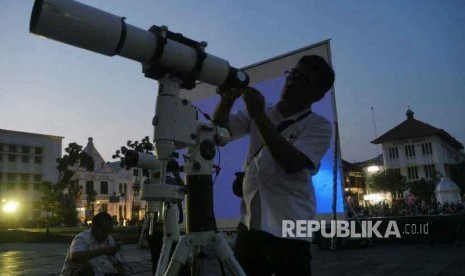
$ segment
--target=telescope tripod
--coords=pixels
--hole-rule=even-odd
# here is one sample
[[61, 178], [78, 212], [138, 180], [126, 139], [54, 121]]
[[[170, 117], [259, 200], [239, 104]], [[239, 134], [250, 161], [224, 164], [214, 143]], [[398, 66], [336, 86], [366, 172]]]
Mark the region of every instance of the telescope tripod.
[[[155, 133], [154, 138], [157, 157], [160, 162], [160, 184], [142, 185], [142, 198], [149, 201], [158, 201], [163, 202], [162, 215], [164, 235], [162, 248], [156, 273], [157, 276], [166, 275], [172, 276], [179, 275], [183, 266], [187, 264], [191, 265], [191, 275], [203, 275], [201, 260], [206, 246], [214, 246], [221, 262], [234, 275], [246, 275], [235, 258], [233, 252], [223, 236], [217, 232], [217, 228], [213, 210], [213, 187], [212, 178], [213, 160], [216, 153], [215, 146], [224, 145], [229, 141], [229, 132], [215, 125], [197, 121], [197, 113], [188, 100], [178, 98], [180, 86], [180, 80], [175, 77], [168, 77], [159, 80], [159, 93], [157, 98], [156, 115], [154, 119]], [[187, 147], [187, 154], [183, 156], [185, 160], [184, 171], [186, 176], [185, 185], [166, 185], [166, 178], [168, 161], [172, 159], [174, 150]], [[185, 198], [186, 206], [186, 235], [179, 237], [178, 212], [177, 204]], [[171, 249], [176, 241], [177, 244], [170, 261]], [[152, 232], [153, 218], [151, 220], [150, 235]], [[193, 262], [187, 261], [193, 255]]]
[[[234, 275], [245, 275], [245, 272], [244, 272], [235, 258], [231, 249], [223, 236], [215, 231], [209, 231], [207, 232], [189, 233], [181, 237], [172, 256], [171, 261], [164, 275], [179, 275], [183, 265], [187, 263], [190, 256], [194, 258], [191, 264], [191, 275], [205, 275], [203, 268], [202, 258], [204, 258], [204, 254], [203, 249], [210, 244], [214, 246], [219, 259], [226, 268]], [[158, 273], [158, 267], [156, 275], [163, 275]]]

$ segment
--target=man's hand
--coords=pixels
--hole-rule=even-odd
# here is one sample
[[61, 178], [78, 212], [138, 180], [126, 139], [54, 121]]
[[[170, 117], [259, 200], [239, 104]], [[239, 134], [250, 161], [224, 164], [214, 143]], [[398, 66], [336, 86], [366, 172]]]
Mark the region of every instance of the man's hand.
[[220, 86], [220, 87], [217, 88], [217, 93], [225, 100], [229, 102], [234, 102], [237, 98], [241, 96], [241, 90], [238, 88], [225, 88]]
[[70, 257], [73, 262], [81, 263], [102, 255], [113, 256], [117, 253], [119, 249], [115, 246], [107, 246], [109, 247], [98, 248], [93, 250], [83, 251], [73, 252]]
[[107, 246], [109, 247], [105, 247], [101, 249], [102, 254], [111, 256], [115, 255], [118, 251], [119, 249], [115, 246]]
[[249, 116], [254, 119], [255, 118], [260, 116], [265, 115], [265, 101], [263, 95], [257, 90], [251, 87], [247, 87], [242, 90], [242, 97], [246, 105]]

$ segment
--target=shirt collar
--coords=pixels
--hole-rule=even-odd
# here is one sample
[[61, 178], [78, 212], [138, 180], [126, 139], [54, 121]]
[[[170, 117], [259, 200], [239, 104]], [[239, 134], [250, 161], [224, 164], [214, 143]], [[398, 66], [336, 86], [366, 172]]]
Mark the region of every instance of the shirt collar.
[[275, 105], [271, 108], [276, 115], [279, 120], [279, 121], [288, 120], [295, 120], [301, 116], [303, 114], [309, 111], [311, 111], [311, 107], [310, 107], [299, 112], [289, 116], [285, 118], [282, 115], [279, 111], [277, 105]]

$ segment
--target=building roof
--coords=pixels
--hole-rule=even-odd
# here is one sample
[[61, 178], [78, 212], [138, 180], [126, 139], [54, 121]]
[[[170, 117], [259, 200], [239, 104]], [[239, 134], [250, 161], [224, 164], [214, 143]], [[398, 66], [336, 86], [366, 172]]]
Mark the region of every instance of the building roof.
[[359, 172], [363, 172], [363, 171], [360, 167], [356, 166], [356, 164], [351, 163], [343, 159], [342, 158], [342, 163], [343, 171], [348, 171]]
[[106, 163], [103, 158], [100, 154], [95, 147], [93, 143], [93, 138], [91, 137], [88, 138], [88, 143], [84, 149], [82, 150], [91, 156], [93, 157], [94, 165], [94, 171], [99, 171], [105, 168], [109, 168], [111, 169]]
[[356, 162], [355, 165], [359, 167], [379, 166], [384, 166], [384, 163], [383, 154], [379, 154], [378, 156], [364, 161]]
[[117, 161], [115, 162], [107, 162], [107, 165], [115, 172], [117, 172], [121, 170], [122, 169], [121, 165], [121, 161]]
[[50, 138], [54, 138], [61, 139], [65, 138], [63, 136], [59, 136], [46, 134], [34, 133], [28, 132], [16, 131], [14, 130], [0, 129], [0, 131], [8, 132], [13, 133], [28, 135], [44, 136]]
[[437, 136], [439, 137], [448, 143], [453, 147], [460, 150], [464, 148], [462, 143], [458, 141], [443, 129], [440, 129], [418, 120], [413, 117], [414, 112], [408, 109], [407, 114], [407, 119], [398, 125], [371, 142], [371, 143], [376, 144], [387, 142], [402, 140], [432, 136]]

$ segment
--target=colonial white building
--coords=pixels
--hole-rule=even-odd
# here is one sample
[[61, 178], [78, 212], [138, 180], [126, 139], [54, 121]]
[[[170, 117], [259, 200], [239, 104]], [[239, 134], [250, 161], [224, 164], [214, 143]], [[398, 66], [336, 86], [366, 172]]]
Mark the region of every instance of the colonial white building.
[[462, 153], [464, 148], [462, 144], [444, 130], [435, 127], [414, 118], [414, 112], [408, 108], [407, 114], [407, 119], [373, 141], [372, 143], [382, 145], [384, 168], [400, 170], [400, 173], [406, 177], [407, 181], [413, 181], [423, 178], [427, 180], [436, 177], [450, 177], [455, 164], [457, 164], [457, 157]]
[[[86, 218], [89, 219], [94, 214], [100, 211], [105, 211], [116, 218], [119, 222], [136, 221], [143, 218], [145, 214], [145, 202], [140, 200], [138, 193], [141, 179], [136, 175], [140, 172], [136, 169], [127, 170], [119, 166], [119, 162], [107, 163], [102, 157], [94, 145], [92, 138], [89, 138], [86, 147], [82, 150], [92, 156], [94, 161], [94, 171], [87, 171], [82, 168], [76, 169], [76, 172], [72, 179], [77, 187], [82, 187], [82, 193], [77, 205], [79, 219], [84, 222]], [[93, 190], [96, 194], [95, 201], [87, 202], [87, 196]]]
[[10, 216], [25, 222], [39, 219], [41, 215], [41, 200], [40, 185], [42, 181], [49, 181], [56, 184], [58, 173], [56, 166], [56, 159], [61, 157], [62, 143], [63, 137], [59, 136], [23, 132], [10, 130], [0, 129], [0, 206], [5, 206], [6, 204], [17, 203], [17, 211], [10, 214], [4, 213], [1, 209], [0, 222], [10, 219]]

